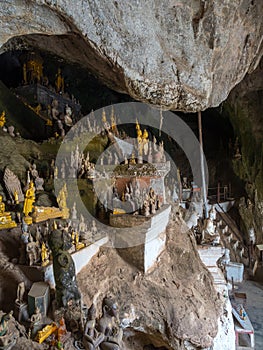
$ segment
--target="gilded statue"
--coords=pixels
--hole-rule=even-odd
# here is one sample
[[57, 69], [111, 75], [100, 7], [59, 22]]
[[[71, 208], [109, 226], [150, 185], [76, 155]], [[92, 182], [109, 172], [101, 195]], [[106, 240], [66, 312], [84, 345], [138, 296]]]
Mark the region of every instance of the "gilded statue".
[[4, 213], [5, 211], [5, 205], [3, 201], [2, 202], [2, 197], [0, 194], [0, 215]]
[[23, 212], [25, 215], [26, 216], [33, 211], [33, 204], [35, 201], [35, 190], [33, 181], [31, 180], [29, 184], [29, 186], [27, 190], [25, 195], [25, 199], [24, 203]]
[[0, 116], [0, 127], [3, 127], [5, 124], [6, 120], [5, 115], [5, 111], [2, 111], [1, 115]]
[[55, 80], [56, 91], [57, 93], [62, 92], [64, 92], [64, 78], [62, 76], [61, 70], [62, 69], [58, 68], [58, 71], [56, 75], [56, 82]]
[[43, 242], [42, 241], [41, 252], [41, 256], [42, 266], [46, 266], [47, 265], [49, 261], [48, 256], [48, 250], [45, 243]]

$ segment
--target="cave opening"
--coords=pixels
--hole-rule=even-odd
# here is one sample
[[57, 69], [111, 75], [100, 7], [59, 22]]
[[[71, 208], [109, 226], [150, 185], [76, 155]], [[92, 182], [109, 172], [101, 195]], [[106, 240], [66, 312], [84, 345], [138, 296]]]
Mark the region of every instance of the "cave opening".
[[[80, 114], [76, 117], [75, 122], [83, 116], [89, 114], [92, 110], [96, 110], [105, 106], [117, 103], [135, 101], [132, 97], [115, 91], [106, 86], [101, 80], [99, 70], [95, 76], [94, 72], [75, 63], [70, 63], [67, 59], [53, 54], [49, 51], [40, 50], [33, 47], [27, 47], [26, 49], [14, 50], [16, 49], [9, 50], [0, 55], [0, 75], [2, 95], [4, 96], [8, 90], [12, 93], [6, 97], [5, 104], [1, 98], [1, 110], [10, 109], [11, 121], [20, 128], [25, 131], [23, 136], [29, 136], [38, 141], [42, 140], [51, 136], [56, 130], [52, 129], [47, 131], [47, 126], [34, 115], [32, 119], [27, 120], [23, 114], [24, 110], [20, 111], [18, 106], [14, 109], [12, 100], [9, 104], [9, 96], [14, 94], [27, 104], [36, 109], [39, 104], [36, 97], [37, 96], [25, 94], [20, 88], [25, 85], [23, 73], [23, 65], [30, 57], [34, 60], [35, 56], [40, 58], [43, 63], [41, 82], [51, 89], [55, 89], [55, 79], [59, 68], [62, 72], [64, 81], [64, 91], [67, 98], [75, 99], [81, 107]], [[205, 110], [202, 114], [203, 124], [204, 152], [207, 159], [209, 170], [209, 186], [215, 192], [219, 182], [223, 186], [232, 183], [232, 195], [242, 195], [244, 192], [243, 188], [244, 184], [234, 174], [231, 163], [234, 151], [233, 149], [236, 136], [230, 121], [222, 112], [222, 107]], [[197, 114], [193, 113], [174, 112], [187, 123], [198, 138], [198, 133]], [[177, 152], [171, 156], [177, 157], [178, 168], [182, 169], [182, 177], [187, 176], [191, 182], [191, 171], [182, 152]], [[48, 112], [47, 107], [42, 104], [40, 114], [47, 116]], [[39, 131], [39, 125], [45, 132], [35, 132], [37, 127]], [[175, 147], [171, 144], [170, 150], [172, 154]], [[170, 147], [166, 141], [168, 152]], [[48, 42], [47, 38], [44, 39]]]

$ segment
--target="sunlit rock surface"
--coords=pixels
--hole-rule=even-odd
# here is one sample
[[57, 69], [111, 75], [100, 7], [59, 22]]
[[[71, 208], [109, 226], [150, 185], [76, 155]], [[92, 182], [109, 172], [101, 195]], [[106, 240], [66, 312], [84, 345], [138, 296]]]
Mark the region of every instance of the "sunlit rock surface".
[[[226, 98], [233, 87], [243, 78], [246, 73], [254, 70], [262, 54], [263, 1], [243, 0], [188, 0], [144, 1], [96, 0], [90, 1], [74, 0], [37, 0], [33, 1], [3, 0], [0, 4], [0, 43], [2, 50], [6, 48], [31, 46], [40, 47], [91, 69], [110, 87], [121, 92], [127, 93], [138, 100], [164, 106], [173, 110], [195, 111], [218, 105]], [[23, 36], [12, 41], [15, 36]]]

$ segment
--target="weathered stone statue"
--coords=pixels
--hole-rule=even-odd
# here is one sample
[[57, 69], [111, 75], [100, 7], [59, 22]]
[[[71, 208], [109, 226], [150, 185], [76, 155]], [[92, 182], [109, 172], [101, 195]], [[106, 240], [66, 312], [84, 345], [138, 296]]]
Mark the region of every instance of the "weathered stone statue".
[[121, 350], [122, 337], [123, 333], [121, 328], [117, 325], [118, 313], [117, 315], [118, 309], [116, 302], [111, 298], [107, 297], [103, 299], [102, 306], [102, 311], [103, 315], [97, 322], [97, 326], [95, 329], [95, 314], [96, 312], [95, 307], [92, 306], [89, 310], [89, 318], [87, 322], [85, 327], [85, 331], [83, 339], [83, 344], [86, 350], [93, 350], [97, 349], [104, 350]]
[[16, 324], [15, 320], [13, 316], [13, 311], [9, 311], [11, 312], [4, 314], [0, 311], [0, 349], [12, 349], [16, 342], [16, 340], [19, 336], [19, 332], [17, 328], [16, 329]]
[[210, 210], [209, 213], [209, 218], [213, 221], [217, 220], [216, 219], [216, 213], [217, 213], [214, 205], [212, 205]]
[[17, 289], [17, 296], [16, 303], [21, 304], [23, 303], [23, 301], [25, 290], [25, 285], [24, 281], [23, 281], [19, 283]]
[[77, 215], [76, 202], [74, 202], [71, 210], [71, 219], [73, 220], [77, 220]]
[[48, 243], [52, 252], [53, 260], [53, 266], [54, 276], [56, 284], [56, 299], [58, 307], [67, 307], [70, 300], [77, 302], [80, 298], [80, 294], [77, 286], [75, 272], [75, 268], [73, 260], [70, 254], [67, 250], [71, 248], [70, 237], [59, 229], [54, 229], [51, 233], [49, 237]]
[[38, 253], [38, 247], [36, 241], [35, 243], [31, 234], [29, 237], [29, 241], [26, 246], [26, 250], [29, 266], [31, 266], [37, 262], [39, 258]]
[[88, 311], [87, 318], [84, 329], [84, 342], [86, 342], [88, 347], [92, 343], [94, 338], [97, 338], [97, 332], [95, 328], [96, 324], [96, 309], [94, 305], [95, 304], [92, 304]]

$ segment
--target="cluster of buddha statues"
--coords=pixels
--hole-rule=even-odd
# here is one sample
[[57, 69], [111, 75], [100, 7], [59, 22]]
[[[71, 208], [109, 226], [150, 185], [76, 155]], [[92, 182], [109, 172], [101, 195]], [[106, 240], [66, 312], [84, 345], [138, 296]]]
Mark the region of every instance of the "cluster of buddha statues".
[[197, 243], [200, 244], [208, 243], [212, 243], [212, 245], [218, 245], [220, 242], [220, 237], [216, 223], [216, 210], [214, 205], [212, 205], [210, 211], [209, 209], [209, 214], [208, 218], [205, 219], [201, 218], [197, 211], [194, 209], [192, 213], [192, 218], [194, 215], [195, 219], [196, 220], [192, 220], [192, 229], [195, 235]]
[[23, 220], [22, 227], [22, 232], [20, 236], [19, 261], [20, 264], [25, 264], [31, 266], [36, 265], [40, 265], [45, 266], [49, 263], [50, 259], [50, 251], [47, 240], [49, 233], [49, 225], [47, 221], [45, 224], [40, 224], [33, 228], [29, 230], [28, 225]]
[[[20, 237], [20, 246], [19, 251], [20, 255], [19, 259], [19, 263], [31, 266], [35, 265], [46, 266], [52, 259], [52, 253], [48, 242], [52, 229], [51, 225], [48, 221], [29, 227], [23, 219], [22, 224], [22, 229]], [[97, 225], [95, 220], [93, 220], [89, 223], [85, 222], [84, 216], [81, 213], [80, 220], [75, 219], [64, 221], [63, 225], [60, 220], [58, 225], [55, 220], [53, 226], [61, 230], [63, 237], [66, 237], [70, 244], [69, 249], [71, 253], [79, 250], [89, 245], [97, 239], [98, 233]]]
[[59, 167], [59, 169], [53, 165], [50, 167], [53, 167], [53, 175], [55, 179], [58, 178], [62, 179], [69, 178], [89, 178], [91, 179], [95, 177], [95, 164], [92, 162], [90, 160], [89, 152], [85, 153], [80, 151], [78, 144], [75, 149], [71, 151], [70, 156], [63, 159]]
[[[13, 311], [6, 313], [0, 312], [0, 345], [1, 349], [11, 349], [16, 343], [19, 337], [24, 336], [46, 346], [50, 349], [62, 349], [67, 348], [69, 344], [74, 344], [76, 349], [95, 350], [121, 350], [123, 347], [123, 329], [119, 317], [119, 307], [114, 297], [110, 296], [104, 297], [101, 303], [101, 312], [97, 312], [97, 308], [93, 302], [88, 309], [87, 306], [79, 303], [80, 296], [76, 282], [72, 283], [74, 272], [71, 265], [73, 261], [69, 261], [65, 269], [60, 262], [55, 271], [56, 285], [56, 308], [58, 315], [55, 320], [46, 322], [45, 313], [36, 305], [34, 312], [29, 316], [27, 313], [27, 318], [24, 322], [25, 327], [20, 325], [13, 317]], [[61, 249], [57, 255], [65, 255]], [[63, 256], [63, 261], [70, 257]], [[21, 305], [26, 305], [22, 299]], [[76, 309], [71, 307], [76, 304]], [[62, 286], [63, 291], [59, 290]]]
[[158, 195], [157, 196], [152, 188], [150, 188], [149, 193], [145, 195], [143, 203], [143, 212], [144, 216], [154, 215], [157, 212], [155, 211], [160, 209], [160, 201]]
[[147, 191], [147, 188], [140, 188], [138, 181], [133, 185], [131, 181], [130, 183], [126, 184], [124, 190], [119, 196], [116, 186], [113, 186], [112, 193], [108, 191], [108, 195], [103, 200], [103, 204], [104, 208], [112, 208], [114, 214], [121, 213], [132, 213], [147, 216], [156, 214], [156, 210], [159, 210], [161, 206], [161, 201], [158, 195], [156, 195], [154, 190], [151, 186]]
[[47, 108], [48, 118], [48, 125], [54, 125], [55, 135], [58, 139], [58, 137], [64, 138], [66, 132], [73, 126], [73, 112], [71, 107], [67, 104], [66, 105], [64, 109], [64, 112], [61, 112], [61, 108], [59, 106], [59, 102], [57, 99], [53, 99], [53, 100], [50, 106], [49, 104]]
[[[49, 86], [49, 81], [48, 77], [44, 75], [43, 62], [43, 60], [40, 55], [39, 55], [35, 53], [31, 53], [23, 64], [23, 83], [24, 85], [33, 84], [41, 84], [45, 86]], [[64, 78], [62, 74], [61, 68], [58, 68], [57, 72], [54, 79], [55, 89], [56, 93], [64, 93], [64, 86], [65, 88]]]
[[[53, 126], [52, 131], [54, 134], [55, 138], [64, 137], [66, 132], [72, 127], [74, 118], [73, 113], [74, 106], [79, 105], [79, 103], [73, 95], [70, 96], [65, 90], [65, 81], [62, 73], [62, 69], [59, 66], [56, 73], [52, 78], [50, 83], [48, 76], [44, 74], [43, 60], [39, 54], [31, 52], [33, 53], [28, 54], [26, 59], [23, 64], [23, 85], [39, 84], [45, 88], [42, 92], [53, 97], [52, 103], [47, 104], [37, 101], [37, 105], [32, 105], [32, 106], [25, 102], [25, 105], [28, 107], [41, 117], [46, 119], [46, 126]], [[50, 101], [50, 97], [46, 100]]]

